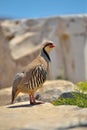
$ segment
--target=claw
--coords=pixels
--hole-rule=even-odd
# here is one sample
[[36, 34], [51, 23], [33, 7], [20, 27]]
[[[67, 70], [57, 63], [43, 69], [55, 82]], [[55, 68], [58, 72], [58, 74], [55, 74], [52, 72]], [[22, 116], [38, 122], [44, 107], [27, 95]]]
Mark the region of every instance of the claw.
[[29, 97], [31, 106], [32, 105], [44, 104], [43, 103], [45, 102], [39, 102], [41, 101], [37, 102], [36, 103], [35, 98], [33, 94], [30, 94]]

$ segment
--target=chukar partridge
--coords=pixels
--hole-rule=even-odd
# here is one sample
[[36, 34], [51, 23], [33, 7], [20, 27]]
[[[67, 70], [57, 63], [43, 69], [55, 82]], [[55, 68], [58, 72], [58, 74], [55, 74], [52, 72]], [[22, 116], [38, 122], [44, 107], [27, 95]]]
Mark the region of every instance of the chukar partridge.
[[29, 94], [30, 104], [38, 104], [35, 101], [34, 93], [41, 87], [42, 87], [43, 83], [46, 81], [48, 72], [49, 64], [51, 60], [49, 54], [53, 49], [55, 46], [53, 42], [49, 41], [45, 42], [42, 46], [41, 51], [38, 57], [35, 59], [29, 64], [28, 64], [22, 72], [18, 73], [17, 74], [15, 77], [14, 82], [13, 80], [12, 95], [12, 102], [13, 104], [14, 100], [20, 92], [24, 93]]

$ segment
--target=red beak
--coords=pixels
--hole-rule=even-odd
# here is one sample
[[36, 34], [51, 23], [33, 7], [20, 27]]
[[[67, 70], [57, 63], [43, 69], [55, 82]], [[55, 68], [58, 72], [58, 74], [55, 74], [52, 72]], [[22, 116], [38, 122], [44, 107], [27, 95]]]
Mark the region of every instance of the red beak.
[[49, 46], [51, 47], [49, 48], [54, 48], [55, 46], [55, 44], [53, 44]]

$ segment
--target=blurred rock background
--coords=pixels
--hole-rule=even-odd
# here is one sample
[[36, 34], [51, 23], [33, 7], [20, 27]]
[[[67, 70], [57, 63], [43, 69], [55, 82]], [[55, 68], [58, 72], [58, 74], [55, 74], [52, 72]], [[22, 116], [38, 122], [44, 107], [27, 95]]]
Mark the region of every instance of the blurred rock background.
[[[77, 106], [71, 105], [72, 103], [68, 104], [64, 102], [64, 105], [54, 106], [51, 101], [57, 100], [61, 97], [68, 98], [74, 98], [78, 105], [76, 98], [71, 94], [77, 93], [77, 89], [76, 82], [87, 80], [87, 6], [87, 0], [81, 0], [77, 1], [75, 0], [57, 1], [59, 0], [51, 1], [47, 0], [41, 1], [40, 0], [34, 1], [28, 0], [24, 1], [18, 0], [13, 1], [11, 0], [5, 1], [7, 0], [1, 0], [0, 3], [0, 130], [44, 130], [72, 130], [70, 129], [77, 130], [87, 130], [87, 108], [81, 108]], [[52, 61], [50, 67], [48, 78], [48, 80], [44, 83], [43, 87], [36, 92], [35, 95], [36, 100], [42, 101], [45, 103], [33, 106], [29, 104], [29, 95], [20, 93], [15, 100], [13, 105], [11, 102], [11, 98], [12, 84], [16, 73], [19, 72], [39, 54], [41, 45], [44, 40], [52, 40], [56, 44], [56, 48], [54, 50], [51, 54]], [[79, 106], [87, 105], [86, 100], [87, 98], [83, 95], [81, 95], [85, 98], [85, 102], [78, 97]]]
[[39, 53], [41, 44], [45, 39], [55, 41], [53, 42], [57, 45], [56, 46], [55, 50], [51, 53], [52, 61], [50, 68], [51, 68], [49, 74], [49, 79], [66, 79], [75, 83], [79, 81], [86, 80], [87, 78], [87, 60], [86, 56], [87, 50], [87, 15], [71, 15], [71, 16], [42, 18], [36, 19], [23, 19], [19, 20], [9, 19], [0, 19], [0, 88], [7, 87], [11, 86], [15, 75], [16, 73], [21, 71], [25, 65], [26, 65], [32, 61]]

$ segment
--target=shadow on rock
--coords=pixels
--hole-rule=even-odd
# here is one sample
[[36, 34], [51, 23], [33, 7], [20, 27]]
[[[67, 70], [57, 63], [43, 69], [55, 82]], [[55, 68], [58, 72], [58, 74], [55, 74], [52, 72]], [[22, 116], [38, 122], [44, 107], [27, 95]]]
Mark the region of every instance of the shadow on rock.
[[31, 104], [33, 105], [29, 104], [25, 104], [13, 105], [6, 107], [9, 108], [18, 108], [27, 107], [31, 107], [42, 104], [40, 103], [36, 103], [38, 104]]
[[77, 92], [72, 92], [74, 91], [70, 92], [66, 92], [61, 94], [59, 98], [63, 97], [64, 98], [74, 98], [74, 95], [79, 93]]

